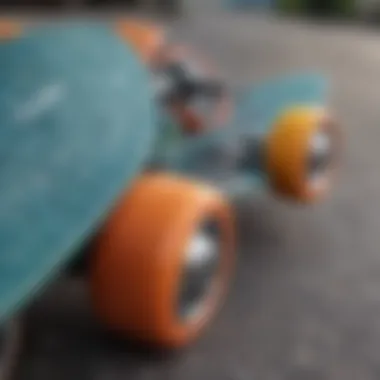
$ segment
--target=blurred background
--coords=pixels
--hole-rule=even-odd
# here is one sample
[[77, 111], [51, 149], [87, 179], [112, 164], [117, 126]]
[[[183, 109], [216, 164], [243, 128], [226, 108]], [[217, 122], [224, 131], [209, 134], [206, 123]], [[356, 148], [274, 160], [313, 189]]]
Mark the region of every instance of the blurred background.
[[242, 9], [264, 9], [274, 11], [302, 15], [360, 18], [371, 20], [376, 19], [380, 10], [379, 1], [375, 0], [206, 0], [202, 1], [198, 0], [2, 0], [1, 5], [6, 8], [11, 10], [22, 9], [35, 10], [40, 9], [56, 11], [69, 9], [79, 11], [101, 9], [105, 10], [113, 8], [153, 12], [179, 14], [195, 7], [202, 13], [202, 8], [225, 8], [233, 10]]
[[264, 79], [273, 75], [309, 70], [319, 70], [329, 78], [332, 86], [331, 105], [342, 125], [346, 144], [342, 170], [338, 175], [337, 185], [327, 202], [313, 207], [303, 207], [278, 201], [268, 196], [252, 195], [238, 211], [241, 235], [236, 277], [227, 303], [214, 324], [196, 344], [185, 350], [174, 354], [154, 353], [140, 350], [128, 343], [112, 341], [99, 330], [92, 317], [85, 295], [85, 288], [76, 282], [59, 284], [51, 288], [28, 312], [26, 346], [16, 379], [31, 380], [365, 380], [380, 379], [380, 178], [379, 174], [380, 156], [380, 31], [377, 27], [380, 9], [380, 1], [368, 0], [10, 0], [1, 0], [3, 14], [23, 18], [86, 15], [98, 14], [101, 18], [139, 13], [160, 20], [176, 38], [207, 52], [222, 70], [228, 83], [235, 84]]

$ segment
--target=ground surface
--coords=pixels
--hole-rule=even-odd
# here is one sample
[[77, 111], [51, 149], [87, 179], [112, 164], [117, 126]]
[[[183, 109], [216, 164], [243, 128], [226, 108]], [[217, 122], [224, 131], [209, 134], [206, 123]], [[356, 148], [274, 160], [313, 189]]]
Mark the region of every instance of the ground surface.
[[318, 26], [246, 15], [228, 17], [216, 16], [177, 22], [178, 36], [188, 37], [215, 57], [234, 82], [240, 82], [290, 70], [313, 68], [323, 69], [334, 83], [333, 103], [342, 121], [346, 137], [347, 150], [338, 187], [327, 203], [312, 209], [304, 209], [262, 198], [252, 199], [242, 216], [243, 235], [236, 278], [228, 303], [213, 326], [199, 342], [184, 352], [174, 355], [158, 355], [139, 351], [131, 346], [111, 341], [99, 332], [90, 316], [80, 288], [75, 285], [64, 290], [58, 289], [36, 305], [29, 320], [27, 347], [19, 380], [116, 380], [120, 379], [139, 380], [308, 380], [370, 380], [380, 378], [380, 150], [380, 107], [380, 31], [366, 31], [351, 27]]

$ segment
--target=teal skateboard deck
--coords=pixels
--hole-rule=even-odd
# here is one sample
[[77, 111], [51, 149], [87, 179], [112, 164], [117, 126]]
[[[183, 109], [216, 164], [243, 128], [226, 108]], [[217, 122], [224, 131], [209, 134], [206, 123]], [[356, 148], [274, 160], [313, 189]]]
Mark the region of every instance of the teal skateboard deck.
[[149, 75], [135, 56], [107, 27], [95, 24], [72, 23], [65, 25], [30, 29], [26, 35], [0, 44], [0, 274], [0, 321], [25, 302], [71, 258], [84, 241], [93, 234], [119, 195], [142, 169], [151, 151], [156, 132], [156, 123]]

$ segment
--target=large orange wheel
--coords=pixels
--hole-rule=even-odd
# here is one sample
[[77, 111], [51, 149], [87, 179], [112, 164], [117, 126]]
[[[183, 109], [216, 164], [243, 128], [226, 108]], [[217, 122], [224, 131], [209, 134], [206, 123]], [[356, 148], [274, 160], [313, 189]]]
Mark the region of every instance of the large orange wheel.
[[333, 173], [336, 167], [338, 153], [340, 147], [339, 132], [335, 124], [323, 109], [308, 107], [296, 107], [286, 111], [279, 119], [268, 137], [267, 146], [267, 168], [271, 184], [275, 191], [284, 196], [303, 202], [313, 202], [318, 200], [326, 194], [330, 187]]
[[165, 347], [177, 347], [185, 345], [196, 338], [212, 317], [220, 305], [226, 290], [233, 260], [233, 218], [227, 202], [219, 193], [207, 187], [168, 175], [150, 174], [138, 179], [132, 189], [122, 197], [97, 238], [91, 269], [92, 276], [91, 291], [94, 307], [100, 319], [110, 328], [147, 343]]
[[116, 32], [122, 39], [130, 44], [136, 51], [142, 59], [145, 62], [150, 65], [154, 64], [165, 44], [165, 39], [166, 41], [164, 30], [154, 24], [140, 20], [122, 20], [116, 22], [115, 27]]

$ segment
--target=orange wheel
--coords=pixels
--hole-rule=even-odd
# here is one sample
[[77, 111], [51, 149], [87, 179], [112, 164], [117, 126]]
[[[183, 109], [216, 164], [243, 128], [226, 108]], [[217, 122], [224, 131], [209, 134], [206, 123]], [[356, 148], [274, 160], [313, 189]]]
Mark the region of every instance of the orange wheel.
[[270, 181], [274, 189], [278, 193], [302, 202], [310, 202], [317, 201], [328, 192], [332, 179], [332, 174], [336, 166], [339, 145], [338, 130], [336, 126], [321, 108], [301, 107], [290, 109], [281, 116], [268, 138], [267, 145], [267, 167]]
[[137, 180], [132, 189], [123, 196], [101, 231], [96, 241], [91, 271], [92, 275], [91, 288], [94, 307], [100, 319], [109, 327], [141, 341], [164, 347], [179, 347], [185, 345], [198, 336], [220, 305], [228, 284], [233, 258], [233, 218], [228, 204], [220, 194], [205, 186], [168, 175], [148, 174]]
[[129, 43], [136, 50], [139, 55], [146, 63], [151, 64], [156, 60], [165, 44], [165, 32], [157, 26], [150, 23], [139, 20], [123, 20], [117, 22], [115, 27], [117, 33], [121, 38]]
[[21, 23], [15, 21], [4, 19], [0, 19], [0, 40], [6, 40], [15, 38], [19, 37], [22, 33], [23, 29]]

